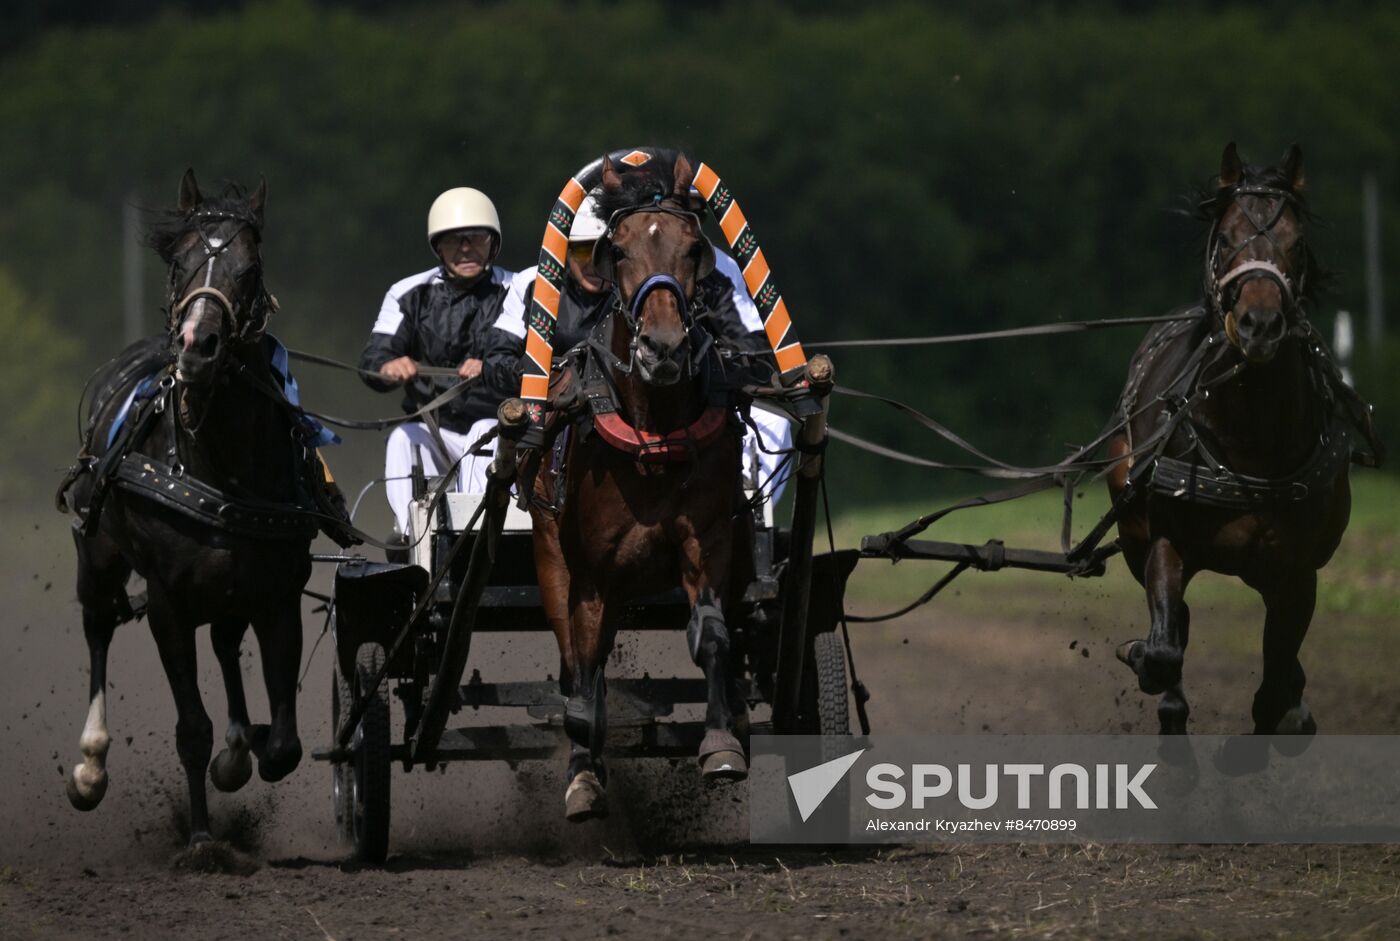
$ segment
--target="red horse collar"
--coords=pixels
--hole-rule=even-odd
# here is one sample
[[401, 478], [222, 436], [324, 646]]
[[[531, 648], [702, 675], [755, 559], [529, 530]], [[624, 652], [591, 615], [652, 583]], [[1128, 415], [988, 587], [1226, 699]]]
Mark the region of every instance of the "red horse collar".
[[664, 434], [636, 429], [627, 423], [618, 412], [599, 413], [594, 415], [594, 427], [609, 445], [632, 456], [641, 463], [647, 464], [686, 461], [693, 457], [696, 450], [717, 439], [724, 430], [728, 419], [728, 410], [719, 406], [710, 406], [692, 423], [684, 428]]

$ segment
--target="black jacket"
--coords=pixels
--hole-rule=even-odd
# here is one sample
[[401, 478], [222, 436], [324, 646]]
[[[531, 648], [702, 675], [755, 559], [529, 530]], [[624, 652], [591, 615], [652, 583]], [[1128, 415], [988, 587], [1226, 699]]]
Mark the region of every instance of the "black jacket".
[[[489, 350], [501, 344], [496, 334], [516, 340], [493, 326], [502, 309], [513, 274], [498, 267], [467, 289], [445, 278], [441, 266], [400, 281], [388, 290], [370, 338], [360, 357], [360, 368], [376, 373], [388, 361], [407, 355], [423, 365], [456, 368], [469, 358], [486, 358]], [[480, 381], [437, 413], [443, 428], [465, 433], [476, 420], [495, 417], [498, 403], [508, 395], [518, 394], [518, 385], [503, 384], [500, 369], [485, 371]], [[420, 380], [414, 383], [418, 392], [405, 394], [404, 412], [410, 412], [455, 383], [450, 379]], [[378, 391], [393, 391], [396, 385], [371, 376], [363, 376], [365, 383]]]

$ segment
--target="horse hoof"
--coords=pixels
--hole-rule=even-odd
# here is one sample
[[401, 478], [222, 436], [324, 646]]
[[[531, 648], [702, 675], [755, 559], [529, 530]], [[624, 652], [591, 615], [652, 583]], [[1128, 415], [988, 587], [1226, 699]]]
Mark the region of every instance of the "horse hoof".
[[266, 782], [272, 783], [282, 780], [294, 771], [298, 766], [303, 754], [299, 740], [293, 740], [290, 746], [278, 749], [267, 748], [258, 762], [259, 776]]
[[110, 781], [105, 770], [100, 770], [94, 773], [88, 771], [86, 765], [80, 764], [75, 766], [66, 781], [66, 790], [69, 801], [75, 809], [86, 812], [95, 809], [102, 801]]
[[192, 848], [205, 844], [213, 842], [213, 836], [207, 831], [192, 831], [189, 842], [189, 847]]
[[1137, 670], [1137, 664], [1141, 663], [1145, 646], [1144, 642], [1140, 640], [1132, 640], [1119, 645], [1116, 649], [1115, 654], [1118, 660], [1132, 669]]
[[1267, 768], [1269, 763], [1268, 740], [1266, 736], [1250, 735], [1230, 736], [1222, 743], [1213, 760], [1216, 768], [1220, 773], [1228, 777], [1237, 777], [1259, 772]]
[[744, 780], [748, 773], [747, 762], [742, 754], [736, 751], [722, 750], [706, 756], [701, 763], [702, 778], [708, 783], [724, 783]]
[[721, 729], [709, 729], [706, 733], [699, 750], [699, 756], [702, 778], [708, 782], [733, 781], [742, 780], [747, 777], [748, 767], [743, 751], [743, 745], [730, 733]]
[[174, 857], [171, 864], [175, 870], [200, 873], [247, 876], [257, 872], [260, 866], [256, 860], [238, 851], [225, 842], [213, 840], [206, 831], [192, 836], [189, 846]]
[[1170, 734], [1164, 733], [1159, 737], [1158, 750], [1158, 756], [1162, 763], [1170, 767], [1179, 768], [1194, 768], [1196, 764], [1195, 752], [1190, 737], [1184, 734]]
[[575, 823], [605, 818], [608, 813], [605, 792], [596, 775], [591, 771], [583, 771], [576, 775], [569, 784], [565, 796], [566, 820]]
[[1281, 754], [1287, 757], [1295, 757], [1306, 751], [1317, 731], [1317, 725], [1305, 703], [1301, 703], [1288, 711], [1276, 726], [1272, 743], [1274, 748]]
[[1138, 641], [1120, 646], [1118, 656], [1134, 670], [1138, 677], [1140, 690], [1147, 695], [1158, 695], [1178, 685], [1182, 678], [1183, 656], [1180, 650], [1165, 648], [1149, 649], [1144, 642]]
[[230, 793], [237, 791], [247, 784], [252, 774], [252, 760], [248, 751], [234, 751], [225, 747], [215, 758], [210, 767], [210, 778], [215, 787], [222, 792]]

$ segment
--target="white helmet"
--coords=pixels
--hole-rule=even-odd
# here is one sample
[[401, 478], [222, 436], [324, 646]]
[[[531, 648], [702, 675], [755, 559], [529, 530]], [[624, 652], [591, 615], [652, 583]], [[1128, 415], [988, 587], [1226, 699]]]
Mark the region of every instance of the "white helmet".
[[480, 228], [492, 231], [495, 236], [492, 258], [499, 252], [501, 240], [501, 228], [498, 213], [492, 201], [481, 191], [470, 187], [457, 187], [443, 192], [433, 202], [428, 213], [427, 234], [430, 245], [436, 252], [435, 243], [437, 236], [450, 231], [469, 228]]
[[576, 213], [568, 235], [568, 242], [594, 242], [606, 233], [607, 225], [605, 221], [596, 216], [596, 200], [590, 192], [584, 199]]

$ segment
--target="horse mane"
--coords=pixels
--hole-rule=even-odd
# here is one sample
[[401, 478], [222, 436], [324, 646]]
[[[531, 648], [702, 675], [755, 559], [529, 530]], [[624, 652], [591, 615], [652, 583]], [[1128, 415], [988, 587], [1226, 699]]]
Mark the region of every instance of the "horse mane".
[[[1202, 223], [1202, 235], [1221, 219], [1233, 201], [1230, 187], [1220, 188], [1217, 177], [1213, 177], [1204, 184], [1189, 189], [1179, 197], [1179, 207], [1172, 211]], [[1282, 166], [1263, 166], [1243, 164], [1239, 185], [1271, 187], [1291, 193], [1294, 200], [1294, 210], [1305, 225], [1322, 225], [1308, 205], [1305, 193], [1293, 189], [1291, 181]], [[1301, 300], [1316, 301], [1322, 291], [1335, 283], [1335, 272], [1319, 263], [1309, 240], [1305, 238], [1302, 243], [1305, 256], [1305, 266], [1308, 276], [1302, 287]], [[1206, 247], [1203, 241], [1201, 249], [1202, 260]]]
[[606, 222], [618, 211], [652, 203], [659, 196], [663, 198], [671, 195], [674, 187], [675, 162], [681, 151], [667, 148], [655, 148], [653, 158], [638, 168], [622, 163], [613, 164], [622, 179], [622, 185], [618, 190], [611, 192], [600, 186], [595, 193], [595, 211], [598, 218]]
[[[176, 247], [183, 236], [197, 228], [197, 219], [195, 213], [175, 209], [147, 211], [148, 219], [145, 236], [145, 243], [154, 250], [166, 264], [172, 264]], [[255, 221], [257, 217], [250, 203], [250, 198], [246, 188], [234, 182], [225, 182], [222, 190], [217, 196], [206, 196], [199, 205], [199, 210], [230, 214], [246, 218], [257, 239], [261, 241], [261, 228]]]

